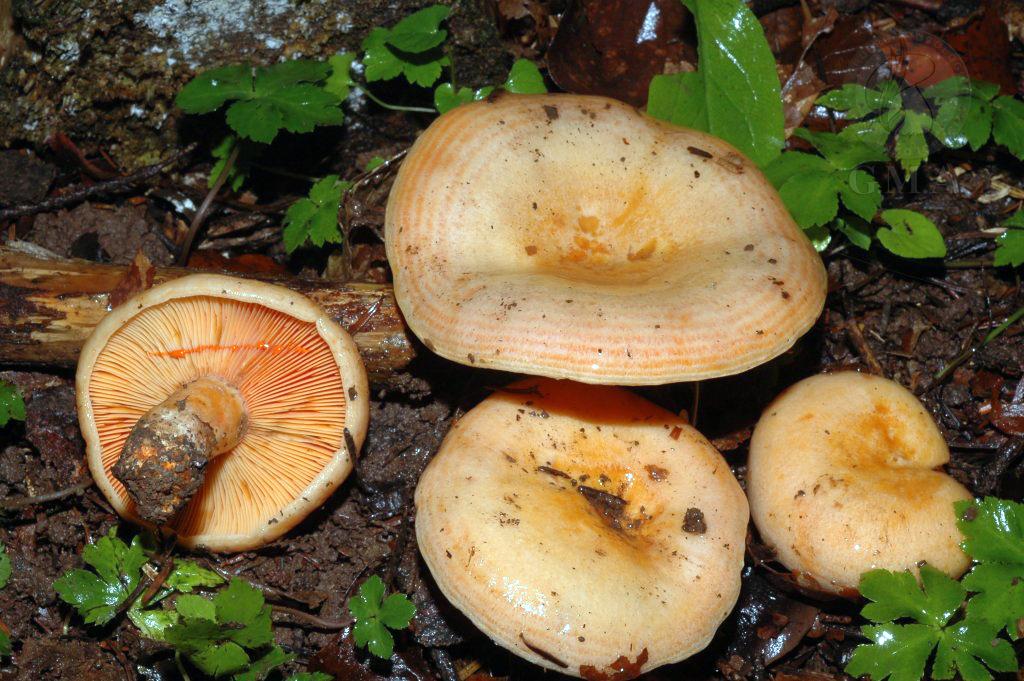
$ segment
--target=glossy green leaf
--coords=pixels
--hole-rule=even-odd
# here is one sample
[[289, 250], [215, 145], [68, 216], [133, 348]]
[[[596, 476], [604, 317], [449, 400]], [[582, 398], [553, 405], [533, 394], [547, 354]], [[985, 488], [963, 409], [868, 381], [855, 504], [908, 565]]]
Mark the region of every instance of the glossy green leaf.
[[198, 114], [209, 113], [219, 108], [228, 101], [246, 98], [252, 93], [253, 67], [247, 64], [239, 64], [208, 70], [200, 73], [184, 86], [175, 99], [176, 105], [187, 113]]
[[249, 664], [250, 660], [249, 656], [242, 647], [232, 642], [228, 642], [212, 646], [189, 656], [189, 660], [203, 673], [213, 677], [224, 676], [245, 669]]
[[25, 405], [22, 397], [17, 387], [4, 381], [0, 381], [0, 426], [6, 426], [11, 419], [20, 420], [25, 420]]
[[862, 219], [869, 222], [874, 218], [882, 203], [882, 195], [880, 186], [873, 176], [863, 170], [837, 171], [836, 176], [840, 182], [839, 192], [844, 206]]
[[959, 528], [965, 539], [962, 545], [963, 549], [976, 560], [1004, 563], [1024, 564], [1024, 505], [1008, 500], [989, 497], [982, 500], [962, 501], [955, 504]]
[[876, 89], [852, 83], [848, 83], [837, 89], [828, 92], [818, 98], [817, 103], [830, 108], [847, 113], [850, 118], [862, 118], [876, 111], [898, 109], [902, 107], [899, 89], [893, 81], [885, 81]]
[[939, 631], [930, 626], [918, 624], [887, 624], [885, 625], [865, 626], [861, 630], [873, 643], [858, 646], [854, 651], [845, 669], [847, 673], [855, 677], [867, 675], [874, 681], [884, 681], [887, 677], [891, 681], [920, 681], [924, 675], [925, 665], [939, 638]]
[[504, 88], [508, 91], [519, 94], [542, 94], [548, 92], [543, 77], [537, 66], [530, 59], [520, 58], [515, 61], [504, 84]]
[[338, 101], [343, 101], [348, 97], [352, 88], [355, 84], [351, 74], [351, 67], [357, 56], [353, 53], [342, 53], [331, 56], [327, 61], [330, 68], [330, 73], [324, 84], [324, 90], [336, 97]]
[[461, 105], [482, 99], [488, 96], [495, 89], [492, 87], [485, 87], [474, 91], [466, 87], [462, 87], [456, 92], [450, 83], [444, 83], [436, 88], [434, 95], [434, 100], [435, 108], [442, 114]]
[[0, 541], [0, 589], [4, 588], [8, 583], [12, 573], [11, 561], [4, 544]]
[[841, 184], [834, 174], [824, 174], [812, 172], [806, 172], [793, 175], [779, 188], [779, 194], [796, 222], [804, 229], [830, 222], [838, 214], [838, 197]]
[[1024, 159], [1024, 102], [1009, 96], [1000, 96], [993, 101], [994, 114], [992, 131], [994, 140], [999, 144], [1004, 146], [1015, 156], [1020, 159]]
[[175, 599], [175, 608], [179, 615], [190, 620], [199, 620], [216, 621], [216, 608], [212, 600], [198, 595], [190, 594], [184, 594]]
[[[836, 170], [852, 170], [863, 164], [875, 162], [886, 162], [889, 158], [883, 143], [870, 142], [862, 137], [832, 133], [811, 131], [805, 128], [797, 128], [793, 134], [797, 137], [809, 142], [823, 155]], [[880, 133], [884, 137], [888, 137], [888, 132]]]
[[450, 7], [443, 5], [433, 5], [407, 16], [400, 21], [391, 29], [387, 38], [388, 44], [397, 49], [409, 53], [421, 53], [436, 47], [442, 43], [447, 38], [447, 32], [440, 29], [440, 25], [447, 17], [450, 11]]
[[925, 131], [931, 128], [932, 119], [928, 115], [912, 111], [906, 111], [903, 124], [899, 131], [895, 145], [895, 155], [904, 170], [905, 175], [908, 179], [920, 166], [922, 162], [928, 158], [929, 153], [927, 141], [924, 135]]
[[178, 622], [178, 615], [175, 611], [156, 608], [142, 610], [132, 607], [127, 613], [129, 618], [145, 637], [160, 641], [164, 640], [166, 630]]
[[869, 250], [873, 240], [871, 227], [869, 223], [855, 216], [848, 216], [846, 217], [838, 218], [833, 224], [834, 229], [845, 235], [850, 241], [854, 245], [864, 250]]
[[320, 247], [327, 243], [341, 243], [342, 236], [338, 221], [341, 198], [350, 185], [347, 181], [343, 181], [336, 175], [329, 175], [313, 185], [308, 198], [297, 201], [287, 211], [284, 220], [285, 227], [283, 237], [285, 248], [290, 253], [307, 242], [316, 247]]
[[647, 113], [654, 117], [681, 126], [706, 131], [710, 130], [706, 97], [703, 78], [700, 74], [692, 72], [681, 72], [675, 74], [654, 76], [649, 85], [647, 108]]
[[703, 90], [709, 132], [730, 142], [760, 166], [766, 165], [779, 155], [784, 143], [782, 103], [776, 64], [759, 21], [742, 0], [683, 0], [695, 19], [698, 39], [699, 75], [703, 80]]
[[945, 243], [940, 232], [933, 222], [920, 213], [903, 209], [890, 209], [882, 212], [880, 217], [891, 227], [879, 229], [876, 234], [877, 239], [886, 249], [899, 256], [909, 258], [933, 258], [944, 257], [947, 251]]
[[[251, 662], [246, 670], [233, 674], [233, 681], [260, 681], [265, 678], [275, 669], [295, 659], [296, 655], [286, 652], [279, 646], [275, 645], [263, 656]], [[328, 676], [327, 681], [331, 681], [332, 677]]]
[[213, 571], [202, 567], [193, 561], [181, 560], [175, 560], [174, 567], [165, 582], [165, 587], [181, 593], [189, 593], [199, 587], [216, 587], [225, 581], [220, 575]]

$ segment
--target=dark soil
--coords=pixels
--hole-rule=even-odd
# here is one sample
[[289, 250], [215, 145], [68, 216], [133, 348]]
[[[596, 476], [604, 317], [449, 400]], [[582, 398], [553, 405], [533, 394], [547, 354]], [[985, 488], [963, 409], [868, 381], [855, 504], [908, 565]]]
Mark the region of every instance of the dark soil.
[[[917, 263], [837, 244], [824, 252], [831, 284], [826, 308], [816, 327], [782, 358], [740, 376], [691, 385], [646, 389], [644, 394], [676, 411], [688, 410], [699, 429], [715, 442], [743, 482], [747, 441], [761, 409], [788, 384], [827, 369], [852, 368], [892, 377], [919, 395], [940, 425], [952, 450], [951, 473], [977, 494], [994, 494], [1020, 500], [1024, 494], [1024, 419], [1003, 414], [1024, 375], [1024, 326], [1016, 324], [983, 348], [980, 339], [1024, 303], [1016, 273], [983, 265], [994, 244], [981, 230], [997, 224], [1020, 203], [1010, 195], [979, 201], [997, 180], [1017, 188], [1024, 179], [1022, 164], [1003, 155], [945, 154], [923, 168], [910, 184], [888, 181], [885, 205], [915, 208], [929, 215], [945, 233], [954, 263]], [[417, 480], [455, 418], [510, 377], [446, 363], [423, 348], [408, 372], [374, 387], [370, 431], [353, 476], [325, 505], [282, 539], [258, 551], [229, 556], [197, 554], [198, 561], [256, 584], [277, 607], [277, 642], [299, 655], [294, 670], [321, 669], [341, 679], [556, 679], [493, 645], [443, 599], [418, 556], [411, 499]], [[0, 372], [22, 390], [28, 419], [0, 431], [0, 500], [73, 490], [53, 502], [0, 512], [0, 537], [13, 561], [13, 579], [0, 593], [0, 625], [9, 628], [16, 653], [0, 670], [0, 679], [177, 679], [168, 649], [145, 640], [123, 619], [103, 629], [88, 628], [54, 595], [52, 581], [79, 563], [82, 546], [120, 522], [99, 492], [88, 487], [71, 375], [38, 370]], [[843, 600], [820, 600], [799, 591], [751, 532], [741, 601], [710, 647], [692, 660], [651, 673], [646, 679], [836, 679], [858, 638], [857, 605]], [[142, 250], [155, 264], [172, 262], [184, 227], [204, 192], [206, 162], [197, 154], [181, 175], [167, 174], [147, 189], [11, 222], [15, 236], [65, 256], [126, 263]], [[379, 241], [387, 183], [358, 191], [346, 209], [353, 248], [344, 255], [307, 251], [287, 260], [280, 242], [280, 210], [307, 185], [272, 175], [212, 213], [199, 248], [230, 257], [260, 255], [277, 267], [372, 282], [386, 277]], [[78, 160], [44, 150], [0, 152], [0, 205], [39, 201], [57, 186], [88, 180], [107, 149], [120, 146], [144, 156], [167, 133], [146, 127], [188, 73], [184, 66], [162, 78], [153, 109], [124, 129], [135, 86], [104, 99], [88, 87], [87, 116], [71, 124], [85, 150]], [[524, 2], [462, 2], [465, 21], [456, 26], [457, 61], [469, 82], [492, 82], [514, 53], [542, 59], [552, 31], [549, 20], [565, 3]], [[267, 166], [306, 173], [336, 172], [354, 178], [372, 155], [390, 157], [407, 147], [425, 120], [363, 106], [344, 131], [287, 140], [262, 159]], [[335, 624], [358, 580], [373, 573], [412, 597], [419, 610], [410, 632], [400, 634], [392, 661], [370, 661]], [[76, 39], [95, 42], [99, 67], [133, 40], [127, 11], [82, 26]], [[26, 3], [14, 3], [31, 48], [53, 31]], [[56, 116], [49, 94], [0, 107], [0, 118], [24, 110], [41, 119]], [[62, 54], [47, 44], [40, 79], [58, 80]], [[319, 33], [308, 40], [323, 48], [354, 44], [347, 32], [337, 40]], [[119, 79], [148, 70], [142, 57], [115, 72]], [[863, 10], [864, 2], [830, 2], [846, 14]], [[962, 8], [949, 21], [965, 21], [978, 6], [967, 1]], [[0, 140], [38, 142], [34, 135], [8, 131]], [[0, 92], [24, 88], [9, 71]], [[703, 517], [695, 508], [689, 531], [701, 532]], [[251, 261], [224, 259], [225, 266], [252, 267]], [[360, 2], [368, 11], [383, 12], [382, 3]], [[794, 2], [762, 3], [766, 12]], [[80, 13], [87, 3], [61, 2]], [[962, 356], [960, 366], [936, 377]], [[905, 21], [925, 21], [912, 11]]]

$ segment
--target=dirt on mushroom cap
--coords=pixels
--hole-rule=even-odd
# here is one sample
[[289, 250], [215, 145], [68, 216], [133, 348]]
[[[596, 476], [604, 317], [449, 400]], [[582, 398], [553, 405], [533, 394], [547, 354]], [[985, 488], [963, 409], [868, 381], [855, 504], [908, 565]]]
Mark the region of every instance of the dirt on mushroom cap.
[[[493, 394], [454, 425], [417, 487], [417, 536], [420, 549], [438, 584], [450, 601], [499, 644], [541, 666], [576, 676], [612, 673], [618, 657], [630, 659], [636, 674], [702, 650], [731, 609], [738, 594], [748, 512], [745, 498], [724, 460], [704, 438], [676, 416], [625, 390], [530, 378]], [[688, 531], [685, 526], [699, 508], [702, 533]]]
[[970, 563], [958, 545], [962, 537], [956, 527], [953, 501], [970, 498], [968, 490], [938, 468], [949, 462], [949, 450], [933, 420], [915, 396], [894, 381], [853, 371], [810, 377], [791, 387], [769, 406], [756, 427], [751, 442], [747, 481], [752, 517], [764, 540], [775, 549], [780, 560], [811, 588], [838, 593], [856, 590], [861, 573], [874, 568], [915, 569], [922, 560], [957, 577]]
[[574, 95], [506, 96], [457, 108], [436, 120], [415, 144], [400, 171], [388, 202], [385, 241], [395, 280], [396, 297], [412, 330], [434, 351], [457, 362], [593, 383], [639, 385], [698, 379], [741, 372], [780, 354], [811, 326], [822, 308], [826, 285], [823, 264], [772, 188], [753, 164], [725, 142], [705, 134], [656, 121], [615, 100]]
[[325, 499], [347, 476], [366, 431], [368, 404], [365, 372], [352, 340], [311, 301], [280, 287], [212, 275], [194, 275], [151, 289], [111, 313], [98, 327], [83, 351], [78, 373], [79, 414], [94, 479], [120, 514], [136, 520], [138, 515], [122, 484], [110, 473], [127, 436], [141, 415], [183, 386], [203, 376], [214, 376], [237, 389], [247, 408], [247, 430], [238, 445], [209, 463], [202, 487], [172, 524], [182, 544], [229, 551], [258, 546], [285, 532]]

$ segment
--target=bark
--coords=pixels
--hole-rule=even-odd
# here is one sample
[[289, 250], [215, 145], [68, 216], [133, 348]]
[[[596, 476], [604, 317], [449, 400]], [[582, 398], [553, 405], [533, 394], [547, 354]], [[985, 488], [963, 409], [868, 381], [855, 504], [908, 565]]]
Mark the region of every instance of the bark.
[[[108, 310], [111, 293], [124, 281], [129, 268], [125, 266], [105, 265], [79, 260], [48, 260], [0, 248], [0, 363], [29, 363], [56, 366], [74, 366], [85, 339]], [[415, 355], [410, 335], [403, 322], [390, 286], [363, 284], [340, 284], [318, 280], [286, 278], [256, 277], [261, 280], [285, 286], [314, 300], [336, 321], [353, 335], [371, 380], [383, 380], [404, 368]], [[157, 284], [194, 272], [183, 268], [156, 268], [152, 283]]]

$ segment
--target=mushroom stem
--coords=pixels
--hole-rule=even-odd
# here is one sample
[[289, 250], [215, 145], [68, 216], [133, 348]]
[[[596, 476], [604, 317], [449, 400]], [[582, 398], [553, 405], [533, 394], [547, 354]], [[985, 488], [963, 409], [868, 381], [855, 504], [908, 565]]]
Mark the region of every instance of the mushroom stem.
[[161, 526], [172, 519], [188, 502], [203, 482], [205, 469], [210, 460], [236, 446], [244, 434], [248, 419], [244, 400], [237, 389], [219, 378], [205, 377], [189, 383], [143, 415], [134, 426], [112, 471], [115, 477], [122, 482], [136, 505], [138, 515], [145, 520]]

